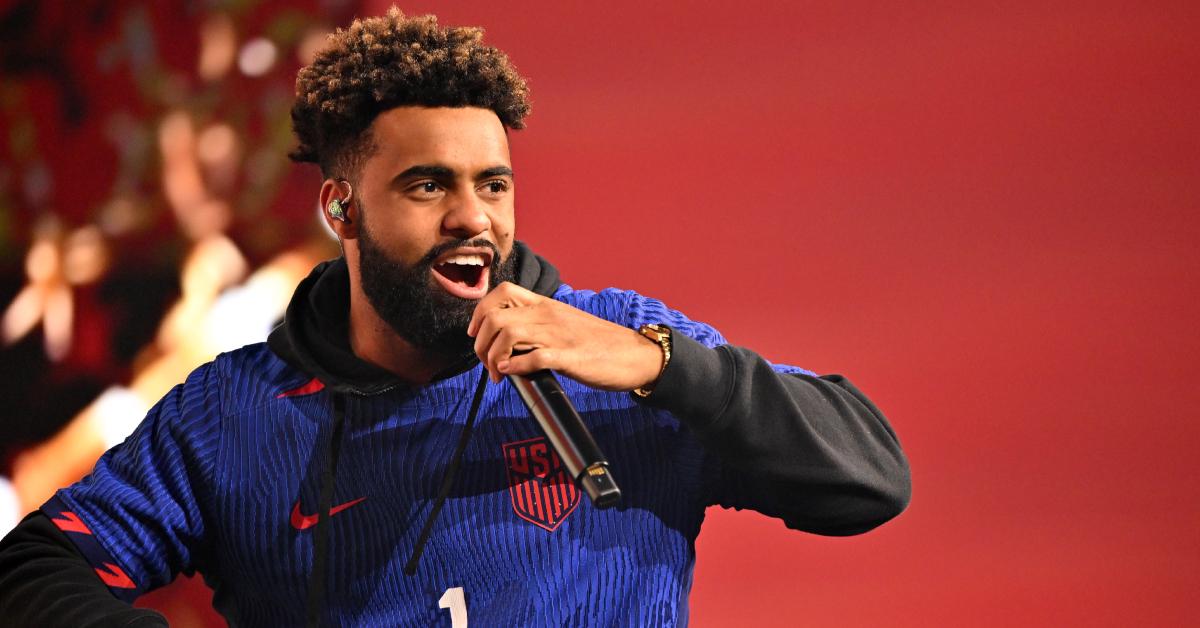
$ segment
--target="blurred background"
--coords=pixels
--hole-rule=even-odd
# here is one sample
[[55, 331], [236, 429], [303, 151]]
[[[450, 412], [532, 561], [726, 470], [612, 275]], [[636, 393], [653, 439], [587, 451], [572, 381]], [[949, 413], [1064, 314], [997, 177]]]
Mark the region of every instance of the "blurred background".
[[[1193, 2], [982, 3], [746, 2], [412, 2], [399, 5], [408, 14], [435, 12], [446, 25], [481, 25], [530, 80], [535, 112], [510, 140], [519, 181], [517, 232], [578, 288], [623, 287], [657, 297], [771, 359], [850, 377], [888, 414], [912, 461], [915, 499], [901, 518], [865, 536], [834, 540], [792, 532], [756, 513], [710, 510], [700, 538], [692, 605], [694, 626], [1191, 625], [1190, 592], [1200, 584], [1199, 387], [1193, 380], [1198, 351], [1200, 244], [1200, 6]], [[156, 399], [214, 353], [264, 339], [301, 276], [338, 250], [317, 219], [318, 171], [287, 162], [294, 75], [332, 28], [392, 4], [365, 0], [134, 2], [0, 2], [0, 532], [87, 470], [104, 449], [122, 440]], [[178, 626], [222, 626], [198, 577], [143, 597]]]

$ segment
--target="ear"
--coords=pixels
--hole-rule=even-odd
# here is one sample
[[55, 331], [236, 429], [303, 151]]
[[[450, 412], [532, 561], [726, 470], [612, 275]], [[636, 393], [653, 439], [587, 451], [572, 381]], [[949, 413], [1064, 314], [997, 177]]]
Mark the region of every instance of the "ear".
[[354, 198], [354, 191], [351, 184], [343, 180], [329, 178], [325, 180], [322, 185], [319, 196], [322, 212], [322, 216], [328, 226], [337, 236], [341, 241], [357, 239], [358, 219], [360, 215], [357, 199]]

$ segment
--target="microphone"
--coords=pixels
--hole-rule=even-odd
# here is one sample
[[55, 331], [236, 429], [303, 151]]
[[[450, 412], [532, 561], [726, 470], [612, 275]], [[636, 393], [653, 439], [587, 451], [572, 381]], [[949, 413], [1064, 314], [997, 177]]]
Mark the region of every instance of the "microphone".
[[525, 375], [507, 375], [532, 415], [539, 424], [575, 482], [588, 496], [595, 507], [602, 509], [615, 505], [620, 499], [621, 493], [608, 468], [607, 460], [551, 370], [544, 369]]

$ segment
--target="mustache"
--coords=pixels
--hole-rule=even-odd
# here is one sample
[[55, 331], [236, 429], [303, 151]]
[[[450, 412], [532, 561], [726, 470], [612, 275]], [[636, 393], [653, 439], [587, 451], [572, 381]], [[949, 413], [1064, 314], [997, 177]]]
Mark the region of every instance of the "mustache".
[[433, 261], [446, 252], [457, 248], [468, 247], [489, 248], [492, 253], [491, 268], [498, 267], [501, 262], [501, 255], [497, 246], [489, 240], [481, 238], [471, 240], [460, 240], [444, 242], [435, 246], [417, 262], [416, 266], [425, 267], [432, 267]]

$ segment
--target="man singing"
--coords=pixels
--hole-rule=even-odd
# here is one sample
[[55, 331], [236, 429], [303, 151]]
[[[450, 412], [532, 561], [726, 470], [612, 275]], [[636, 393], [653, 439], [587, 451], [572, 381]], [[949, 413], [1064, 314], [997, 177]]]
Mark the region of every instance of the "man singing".
[[[561, 281], [554, 267], [515, 238], [515, 178], [507, 138], [530, 111], [527, 86], [502, 52], [483, 44], [477, 28], [440, 28], [432, 16], [409, 18], [394, 10], [338, 31], [299, 78], [292, 118], [299, 145], [292, 158], [319, 165], [323, 178], [318, 198], [344, 255], [317, 267], [297, 288], [283, 323], [264, 342], [222, 355], [199, 368], [157, 404], [130, 438], [101, 457], [91, 475], [58, 493], [5, 538], [0, 549], [0, 617], [18, 625], [166, 625], [160, 615], [127, 603], [183, 573], [200, 572], [214, 591], [214, 605], [234, 626], [423, 626], [434, 625], [685, 625], [697, 536], [706, 506], [752, 508], [798, 530], [833, 536], [863, 533], [896, 516], [909, 502], [909, 471], [896, 437], [876, 407], [845, 378], [769, 363], [748, 349], [728, 345], [717, 331], [634, 291], [577, 291]], [[610, 461], [625, 494], [615, 508], [597, 509], [579, 490], [507, 377], [552, 368]]]

